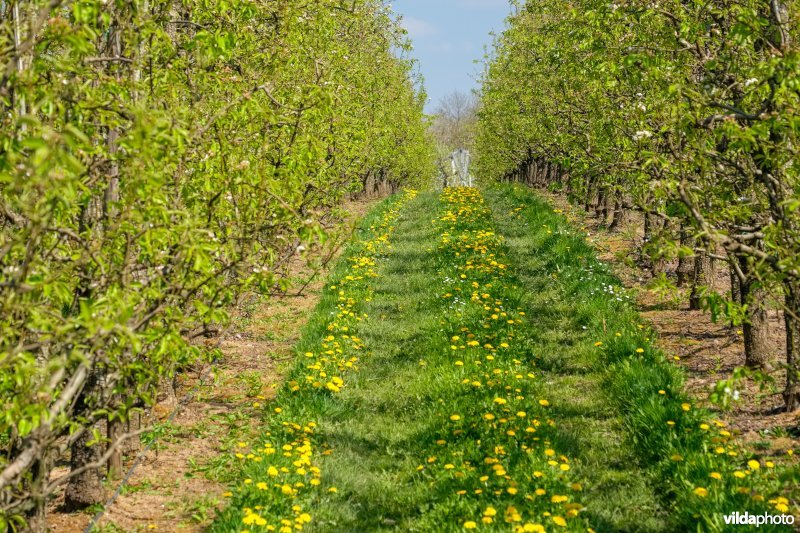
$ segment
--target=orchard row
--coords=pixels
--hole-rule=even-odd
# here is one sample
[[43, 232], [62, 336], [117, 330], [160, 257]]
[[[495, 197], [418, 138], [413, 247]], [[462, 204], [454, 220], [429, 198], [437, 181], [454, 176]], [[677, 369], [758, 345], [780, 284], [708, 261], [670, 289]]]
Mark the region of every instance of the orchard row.
[[[643, 256], [648, 258], [654, 275], [664, 284], [691, 285], [690, 304], [693, 309], [708, 309], [743, 329], [747, 365], [756, 372], [770, 365], [773, 354], [766, 331], [771, 307], [782, 309], [786, 325], [785, 355], [780, 366], [787, 373], [784, 395], [786, 410], [800, 409], [800, 180], [797, 151], [800, 128], [800, 54], [797, 47], [797, 16], [788, 2], [759, 0], [705, 2], [670, 0], [644, 5], [640, 2], [587, 0], [560, 2], [529, 0], [519, 3], [504, 33], [498, 37], [483, 83], [477, 141], [479, 175], [563, 189], [614, 229], [634, 210], [644, 219]], [[730, 271], [731, 291], [716, 288], [715, 266], [722, 264]], [[665, 277], [665, 265], [677, 262], [676, 277]]]
[[[284, 288], [281, 273], [291, 255], [324, 248], [335, 235], [336, 208], [345, 195], [381, 185], [394, 189], [430, 174], [431, 162], [422, 109], [425, 98], [407, 53], [410, 46], [392, 14], [381, 1], [122, 0], [14, 1], [0, 3], [0, 401], [0, 531], [9, 523], [41, 530], [48, 498], [66, 485], [66, 507], [78, 508], [103, 502], [104, 463], [119, 473], [122, 438], [138, 442], [140, 413], [160, 396], [168, 396], [173, 374], [206, 354], [193, 339], [211, 335], [226, 321], [228, 310], [245, 291], [275, 292]], [[68, 457], [71, 473], [57, 477], [50, 476], [54, 463]], [[340, 386], [333, 375], [323, 384], [331, 389]]]

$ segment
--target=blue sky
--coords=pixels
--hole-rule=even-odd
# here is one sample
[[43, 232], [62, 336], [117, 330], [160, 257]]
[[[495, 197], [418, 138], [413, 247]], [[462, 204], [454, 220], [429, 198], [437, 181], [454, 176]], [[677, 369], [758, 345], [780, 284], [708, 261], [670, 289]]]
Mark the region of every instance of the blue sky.
[[483, 58], [485, 46], [490, 46], [492, 41], [490, 31], [501, 32], [506, 16], [510, 13], [509, 0], [392, 0], [392, 10], [403, 18], [403, 26], [407, 29], [414, 46], [413, 57], [420, 61], [420, 69], [425, 79], [425, 84], [430, 100], [426, 109], [431, 113], [442, 97], [456, 90], [467, 92], [477, 87], [477, 79], [482, 69], [481, 65], [473, 62]]

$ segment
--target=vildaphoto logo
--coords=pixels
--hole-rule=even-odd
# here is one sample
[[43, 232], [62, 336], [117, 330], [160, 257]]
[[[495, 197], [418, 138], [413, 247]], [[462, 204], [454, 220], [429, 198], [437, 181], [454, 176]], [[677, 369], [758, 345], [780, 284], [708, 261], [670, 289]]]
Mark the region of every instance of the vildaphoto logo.
[[795, 517], [792, 515], [781, 514], [775, 515], [771, 515], [767, 513], [759, 514], [751, 514], [747, 512], [742, 513], [737, 512], [722, 516], [726, 525], [754, 525], [759, 528], [762, 525], [793, 525], [795, 522]]

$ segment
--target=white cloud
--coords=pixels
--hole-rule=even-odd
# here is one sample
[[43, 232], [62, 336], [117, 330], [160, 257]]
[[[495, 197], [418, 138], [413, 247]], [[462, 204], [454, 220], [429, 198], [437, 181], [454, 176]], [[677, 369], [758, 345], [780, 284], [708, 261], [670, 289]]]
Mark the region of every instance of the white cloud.
[[431, 24], [426, 21], [412, 17], [404, 16], [401, 21], [401, 25], [408, 31], [409, 36], [413, 39], [431, 36], [436, 34], [437, 32], [436, 28]]
[[444, 41], [437, 44], [434, 49], [437, 51], [445, 53], [450, 53], [454, 51], [455, 47], [453, 43], [449, 41]]

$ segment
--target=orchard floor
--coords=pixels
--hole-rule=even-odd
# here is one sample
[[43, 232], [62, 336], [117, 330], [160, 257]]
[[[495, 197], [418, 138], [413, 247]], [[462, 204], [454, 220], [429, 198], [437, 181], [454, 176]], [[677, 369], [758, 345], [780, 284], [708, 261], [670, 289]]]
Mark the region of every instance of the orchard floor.
[[735, 510], [758, 512], [796, 499], [796, 472], [781, 459], [744, 455], [722, 422], [712, 420], [683, 390], [682, 376], [654, 344], [654, 333], [642, 324], [633, 300], [585, 241], [547, 203], [521, 187], [499, 187], [480, 192], [464, 189], [395, 200], [376, 210], [362, 228], [362, 243], [344, 256], [298, 346], [298, 362], [274, 402], [264, 411], [259, 432], [241, 437], [240, 450], [230, 458], [230, 501], [211, 526], [211, 532], [244, 531], [456, 531], [475, 529], [497, 531], [655, 531], [724, 530], [722, 515]]
[[[680, 288], [670, 294], [660, 294], [654, 290], [652, 273], [639, 262], [639, 252], [643, 239], [643, 220], [639, 213], [628, 213], [628, 219], [615, 231], [610, 231], [607, 224], [599, 218], [590, 216], [581, 207], [570, 204], [564, 195], [539, 191], [557, 209], [563, 212], [570, 224], [586, 234], [586, 238], [598, 251], [599, 257], [610, 264], [625, 286], [635, 291], [641, 315], [658, 333], [658, 343], [687, 374], [687, 389], [706, 406], [714, 410], [756, 450], [777, 455], [785, 454], [787, 450], [800, 448], [800, 413], [787, 413], [782, 410], [785, 373], [780, 367], [785, 351], [785, 324], [778, 308], [770, 310], [767, 335], [772, 352], [770, 362], [775, 369], [771, 374], [776, 381], [762, 388], [751, 379], [740, 384], [742, 401], [732, 404], [728, 410], [722, 411], [708, 400], [717, 381], [732, 378], [733, 370], [744, 365], [744, 345], [741, 328], [732, 328], [721, 320], [715, 323], [709, 312], [690, 310], [688, 305], [689, 287]], [[721, 264], [717, 269], [716, 290], [722, 293], [730, 290], [730, 279], [726, 268]], [[676, 280], [677, 260], [664, 264], [663, 272], [671, 279]]]
[[[368, 214], [326, 281], [316, 280], [304, 298], [255, 302], [242, 311], [237, 332], [224, 338], [225, 357], [214, 382], [201, 389], [182, 417], [161, 426], [163, 448], [153, 453], [102, 521], [98, 531], [314, 532], [439, 531], [724, 531], [722, 512], [774, 510], [784, 496], [796, 514], [798, 474], [782, 449], [759, 455], [739, 449], [735, 438], [685, 392], [681, 375], [636, 310], [636, 295], [626, 291], [607, 265], [597, 260], [593, 244], [537, 194], [517, 185], [480, 190], [460, 189], [389, 198]], [[54, 531], [78, 531], [91, 516], [55, 514]]]

